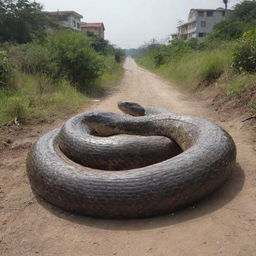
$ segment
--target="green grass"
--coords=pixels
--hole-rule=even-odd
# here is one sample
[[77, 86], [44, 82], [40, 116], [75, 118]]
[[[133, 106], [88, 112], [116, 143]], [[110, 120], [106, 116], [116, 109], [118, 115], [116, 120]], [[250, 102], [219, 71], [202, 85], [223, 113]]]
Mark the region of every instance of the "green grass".
[[109, 56], [105, 58], [105, 62], [106, 68], [103, 74], [96, 82], [91, 85], [87, 86], [86, 93], [90, 96], [94, 97], [95, 96], [100, 96], [104, 95], [107, 90], [113, 86], [117, 85], [121, 80], [123, 76], [124, 72], [124, 67], [123, 69], [122, 64], [119, 64], [115, 62], [114, 56]]
[[62, 117], [65, 114], [78, 110], [81, 105], [85, 103], [89, 97], [97, 96], [112, 86], [117, 84], [121, 80], [124, 71], [121, 65], [116, 63], [112, 57], [105, 61], [107, 61], [108, 66], [101, 78], [99, 79], [93, 84], [86, 89], [86, 93], [79, 92], [76, 88], [63, 79], [57, 82], [54, 82], [45, 76], [39, 75], [28, 75], [21, 72], [16, 72], [14, 80], [14, 86], [8, 89], [0, 89], [0, 125], [16, 119], [21, 123], [25, 124], [30, 123], [37, 123], [42, 122], [50, 118]]
[[254, 112], [256, 112], [256, 101], [251, 104], [250, 105], [250, 109]]
[[165, 64], [161, 66], [155, 71], [169, 80], [185, 86], [192, 89], [202, 84], [206, 86], [217, 79], [228, 70], [229, 70], [232, 62], [232, 52], [228, 49], [224, 47], [224, 48], [217, 49], [209, 51], [193, 51], [187, 54], [180, 58]]
[[226, 79], [225, 84], [226, 82], [225, 92], [227, 96], [237, 96], [241, 94], [242, 90], [246, 88], [246, 86], [250, 85], [255, 81], [256, 77], [256, 75], [249, 74], [245, 73], [237, 75], [234, 75], [228, 79]]
[[141, 66], [146, 68], [147, 69], [152, 71], [156, 71], [157, 69], [154, 62], [153, 58], [154, 58], [152, 53], [150, 54], [151, 53], [147, 54], [141, 56], [137, 58], [136, 57], [136, 62]]
[[181, 84], [189, 88], [194, 88], [201, 84], [208, 85], [213, 81], [217, 79], [224, 73], [231, 68], [234, 43], [224, 43], [216, 49], [200, 50], [191, 50], [184, 54], [180, 56], [179, 55], [172, 58], [167, 59], [164, 64], [157, 68], [154, 63], [154, 56], [153, 52], [147, 52], [147, 54], [142, 54], [137, 60], [138, 64], [163, 76], [169, 80], [176, 83]]
[[192, 50], [182, 55], [165, 62], [164, 64], [157, 68], [154, 64], [153, 54], [149, 53], [140, 56], [137, 59], [138, 64], [162, 76], [168, 80], [176, 83], [192, 90], [198, 88], [198, 87], [203, 88], [216, 82], [227, 97], [237, 97], [244, 100], [245, 104], [248, 104], [249, 109], [256, 111], [256, 103], [251, 103], [246, 100], [250, 98], [250, 95], [255, 88], [256, 74], [243, 73], [239, 74], [232, 69], [234, 47], [236, 46], [236, 42], [227, 42], [220, 45], [213, 49], [201, 50]]
[[21, 123], [34, 123], [43, 121], [51, 117], [55, 117], [78, 109], [81, 104], [86, 101], [86, 96], [80, 93], [67, 82], [64, 80], [54, 83], [46, 78], [41, 76], [36, 76], [26, 75], [20, 72], [16, 74], [15, 83], [15, 88], [4, 89], [0, 90], [0, 123], [5, 123], [16, 119]]

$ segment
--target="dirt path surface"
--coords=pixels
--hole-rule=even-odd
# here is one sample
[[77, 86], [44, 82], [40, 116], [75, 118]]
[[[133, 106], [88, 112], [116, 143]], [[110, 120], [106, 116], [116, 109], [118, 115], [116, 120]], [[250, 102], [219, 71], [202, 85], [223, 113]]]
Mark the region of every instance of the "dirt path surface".
[[219, 190], [208, 198], [184, 210], [161, 217], [138, 220], [105, 220], [76, 216], [58, 209], [35, 197], [31, 190], [26, 176], [25, 165], [26, 155], [31, 143], [44, 133], [60, 125], [64, 120], [59, 120], [49, 124], [27, 127], [12, 131], [11, 138], [16, 138], [14, 142], [6, 140], [11, 145], [2, 151], [0, 155], [0, 255], [13, 255], [82, 256], [109, 256], [113, 255], [122, 256], [207, 256], [252, 256], [256, 255], [256, 149], [249, 134], [243, 130], [241, 120], [221, 120], [217, 114], [206, 108], [206, 103], [178, 90], [175, 86], [162, 80], [155, 75], [138, 67], [132, 59], [127, 59], [125, 66], [125, 76], [120, 86], [116, 87], [110, 95], [101, 100], [92, 102], [84, 110], [102, 109], [117, 112], [116, 102], [120, 100], [134, 101], [139, 103], [163, 108], [179, 113], [196, 115], [216, 122], [230, 132], [238, 146], [238, 162], [241, 168], [235, 170], [231, 179]]

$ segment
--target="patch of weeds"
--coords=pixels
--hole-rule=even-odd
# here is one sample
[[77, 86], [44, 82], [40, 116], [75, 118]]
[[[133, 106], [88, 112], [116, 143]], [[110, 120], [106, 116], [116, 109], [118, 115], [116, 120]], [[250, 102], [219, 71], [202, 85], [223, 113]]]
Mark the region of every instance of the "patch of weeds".
[[243, 74], [241, 75], [235, 76], [232, 81], [227, 84], [226, 91], [225, 91], [227, 96], [235, 96], [239, 95], [241, 91], [243, 88], [251, 83], [255, 77], [247, 74]]
[[256, 101], [254, 102], [249, 105], [250, 109], [254, 112], [256, 112]]

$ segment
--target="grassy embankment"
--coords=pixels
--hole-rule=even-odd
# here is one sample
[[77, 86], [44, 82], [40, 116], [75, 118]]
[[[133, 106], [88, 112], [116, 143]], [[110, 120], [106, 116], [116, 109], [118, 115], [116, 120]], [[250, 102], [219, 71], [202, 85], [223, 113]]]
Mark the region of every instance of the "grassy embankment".
[[116, 61], [114, 48], [105, 41], [105, 46], [111, 49], [110, 53], [103, 54], [94, 50], [92, 46], [92, 39], [81, 34], [72, 32], [60, 32], [55, 35], [50, 35], [44, 43], [33, 42], [26, 45], [10, 45], [4, 46], [4, 51], [0, 52], [0, 77], [0, 124], [4, 124], [14, 120], [16, 120], [21, 123], [39, 123], [51, 118], [59, 117], [63, 115], [77, 110], [91, 97], [97, 96], [102, 93], [111, 86], [116, 85], [121, 79], [123, 75], [122, 61]]
[[191, 49], [183, 53], [171, 58], [167, 56], [160, 65], [156, 64], [156, 49], [153, 51], [147, 51], [140, 54], [136, 59], [138, 64], [156, 73], [170, 81], [181, 85], [188, 89], [192, 90], [208, 88], [212, 86], [217, 86], [222, 92], [222, 96], [227, 98], [227, 100], [235, 100], [238, 106], [244, 105], [248, 111], [256, 111], [255, 85], [256, 77], [255, 73], [241, 72], [237, 72], [233, 67], [234, 47], [235, 49], [238, 43], [234, 41], [232, 42], [222, 42], [220, 45], [202, 50], [195, 50]]
[[112, 86], [116, 85], [121, 79], [123, 75], [123, 69], [121, 65], [115, 64], [116, 68], [110, 72], [105, 72], [102, 76], [88, 92], [81, 92], [64, 79], [54, 83], [46, 77], [32, 75], [28, 75], [20, 72], [15, 73], [15, 89], [0, 89], [0, 124], [4, 124], [16, 119], [21, 123], [37, 123], [42, 122], [50, 118], [60, 117], [66, 114], [77, 110], [84, 104], [86, 104], [87, 100], [95, 95], [101, 94]]
[[62, 79], [57, 82], [54, 82], [50, 79], [44, 76], [38, 75], [31, 75], [16, 71], [13, 80], [14, 88], [4, 89], [0, 89], [0, 124], [4, 124], [16, 119], [21, 123], [35, 123], [42, 122], [50, 118], [60, 117], [68, 113], [78, 110], [82, 105], [86, 103], [89, 98], [103, 93], [112, 86], [116, 85], [121, 79], [123, 75], [123, 69], [121, 64], [111, 63], [109, 69], [103, 73], [103, 75], [90, 86], [87, 91], [80, 91], [66, 80]]

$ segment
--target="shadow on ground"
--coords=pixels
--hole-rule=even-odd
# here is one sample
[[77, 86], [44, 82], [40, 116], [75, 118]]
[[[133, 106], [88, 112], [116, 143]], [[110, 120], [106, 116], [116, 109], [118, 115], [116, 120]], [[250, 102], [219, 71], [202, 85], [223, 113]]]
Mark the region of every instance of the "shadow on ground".
[[116, 230], [120, 231], [135, 230], [142, 230], [153, 229], [166, 226], [175, 225], [189, 220], [198, 218], [208, 214], [217, 210], [223, 207], [228, 203], [235, 198], [242, 189], [245, 181], [245, 176], [244, 172], [238, 164], [237, 164], [233, 171], [232, 175], [225, 184], [221, 186], [218, 190], [211, 195], [197, 203], [192, 206], [186, 208], [182, 210], [162, 216], [158, 217], [139, 219], [115, 220], [94, 218], [76, 215], [71, 213], [66, 212], [60, 209], [53, 206], [42, 199], [36, 195], [35, 195], [38, 202], [41, 205], [47, 210], [56, 216], [81, 225], [90, 226], [96, 228], [108, 230]]

